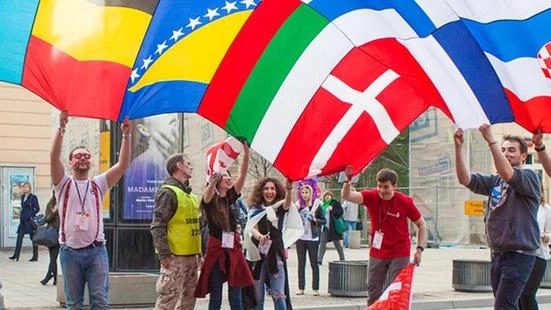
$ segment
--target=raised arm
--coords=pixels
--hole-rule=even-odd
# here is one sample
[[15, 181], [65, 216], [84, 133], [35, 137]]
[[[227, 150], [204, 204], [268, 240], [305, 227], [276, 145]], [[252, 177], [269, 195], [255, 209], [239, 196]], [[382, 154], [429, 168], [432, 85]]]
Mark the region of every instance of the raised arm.
[[483, 137], [487, 142], [490, 148], [491, 153], [497, 173], [506, 181], [510, 181], [514, 174], [514, 170], [502, 151], [501, 146], [494, 138], [491, 129], [491, 125], [487, 124], [484, 124], [479, 127], [480, 132], [481, 132]]
[[348, 165], [345, 169], [344, 172], [347, 179], [344, 183], [343, 181], [343, 186], [341, 190], [341, 195], [342, 199], [358, 204], [362, 204], [363, 202], [363, 198], [361, 194], [361, 193], [353, 191], [352, 192], [350, 182], [352, 175], [352, 166]]
[[545, 146], [543, 143], [543, 135], [542, 130], [538, 129], [537, 133], [533, 135], [532, 140], [535, 149], [538, 155], [538, 158], [542, 165], [547, 175], [551, 177], [551, 157], [546, 150]]
[[217, 173], [213, 173], [209, 179], [208, 184], [204, 191], [202, 199], [203, 202], [207, 204], [210, 203], [214, 195], [216, 188], [216, 186], [220, 180], [221, 176], [221, 175]]
[[459, 183], [466, 186], [470, 183], [471, 177], [468, 169], [467, 168], [464, 160], [462, 147], [464, 142], [464, 133], [462, 129], [458, 129], [454, 134], [455, 154], [455, 161], [457, 178]]
[[130, 165], [131, 153], [130, 137], [131, 137], [130, 130], [131, 132], [131, 124], [128, 118], [129, 117], [125, 117], [121, 125], [122, 137], [121, 147], [119, 153], [119, 158], [117, 163], [107, 170], [106, 175], [107, 181], [110, 188], [114, 186], [119, 180]]
[[249, 147], [245, 141], [243, 144], [244, 145], [243, 154], [243, 159], [242, 163], [240, 167], [239, 174], [234, 184], [234, 188], [236, 192], [241, 193], [242, 190], [245, 183], [246, 177], [248, 170], [249, 163], [250, 151]]
[[292, 203], [292, 181], [288, 179], [286, 180], [285, 189], [285, 199], [283, 204], [283, 208], [286, 210], [287, 210], [291, 207]]
[[62, 160], [61, 159], [61, 151], [63, 142], [63, 138], [68, 120], [68, 115], [66, 111], [61, 111], [59, 118], [59, 127], [54, 136], [50, 152], [50, 171], [52, 183], [56, 186], [61, 181], [65, 173]]

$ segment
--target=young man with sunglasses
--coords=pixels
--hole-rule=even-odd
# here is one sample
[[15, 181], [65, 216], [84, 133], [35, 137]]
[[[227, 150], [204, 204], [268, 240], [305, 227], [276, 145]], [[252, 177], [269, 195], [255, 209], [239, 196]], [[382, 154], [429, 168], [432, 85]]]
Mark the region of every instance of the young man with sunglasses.
[[69, 153], [69, 164], [72, 171], [72, 176], [66, 175], [63, 162], [60, 157], [65, 129], [68, 122], [68, 114], [64, 111], [60, 113], [59, 128], [54, 137], [50, 157], [51, 176], [57, 198], [60, 221], [59, 241], [61, 246], [60, 253], [60, 263], [62, 271], [67, 308], [81, 309], [83, 305], [85, 283], [88, 285], [90, 306], [93, 309], [108, 309], [108, 280], [109, 266], [103, 229], [102, 207], [104, 194], [117, 183], [130, 164], [130, 122], [126, 117], [121, 125], [122, 139], [118, 162], [104, 173], [90, 178], [89, 173], [91, 166], [91, 153], [83, 146], [78, 146]]

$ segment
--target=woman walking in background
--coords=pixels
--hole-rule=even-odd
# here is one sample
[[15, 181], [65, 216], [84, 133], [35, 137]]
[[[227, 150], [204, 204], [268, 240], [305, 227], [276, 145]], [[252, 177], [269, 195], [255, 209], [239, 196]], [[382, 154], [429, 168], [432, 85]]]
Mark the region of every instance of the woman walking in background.
[[538, 310], [538, 304], [536, 298], [536, 293], [543, 279], [546, 270], [547, 262], [550, 258], [549, 249], [549, 243], [551, 240], [551, 207], [545, 201], [543, 188], [542, 188], [540, 201], [540, 205], [537, 212], [537, 220], [540, 231], [541, 240], [540, 241], [540, 246], [536, 251], [536, 259], [532, 270], [521, 295], [519, 301], [519, 309], [524, 310]]
[[326, 224], [322, 226], [322, 231], [320, 237], [320, 244], [318, 254], [318, 262], [320, 266], [322, 264], [324, 255], [326, 251], [326, 243], [332, 241], [339, 255], [339, 260], [345, 260], [344, 251], [341, 242], [343, 238], [342, 234], [336, 232], [335, 225], [334, 226], [335, 219], [340, 218], [343, 214], [343, 210], [341, 204], [336, 200], [331, 192], [325, 191], [322, 196], [323, 198], [323, 202], [321, 206], [323, 216], [326, 220]]
[[[15, 250], [13, 255], [8, 259], [17, 261], [19, 260], [20, 252], [22, 247], [23, 239], [25, 234], [29, 234], [31, 241], [34, 234], [34, 228], [32, 224], [32, 220], [40, 210], [38, 199], [36, 195], [32, 194], [32, 190], [30, 182], [24, 182], [22, 186], [23, 191], [23, 195], [21, 198], [21, 205], [20, 222], [17, 231], [17, 238]], [[28, 261], [37, 261], [38, 257], [38, 247], [33, 243], [33, 257]]]
[[319, 246], [320, 225], [325, 224], [325, 218], [323, 217], [321, 208], [319, 208], [321, 201], [315, 197], [314, 190], [315, 184], [310, 185], [303, 182], [307, 181], [299, 182], [298, 191], [299, 189], [299, 198], [295, 205], [298, 209], [301, 217], [304, 230], [304, 234], [296, 241], [296, 247], [298, 262], [298, 288], [297, 295], [304, 295], [305, 283], [305, 275], [306, 255], [307, 253], [312, 271], [312, 288], [314, 296], [319, 296], [319, 267], [317, 257]]
[[[47, 272], [43, 280], [39, 281], [42, 285], [46, 285], [49, 281], [49, 280], [53, 278], [53, 285], [57, 285], [57, 260], [60, 248], [59, 242], [54, 246], [48, 248], [49, 252], [49, 256], [50, 260]], [[45, 220], [48, 226], [48, 227], [52, 227], [58, 230], [60, 225], [60, 220], [56, 202], [55, 191], [46, 206], [45, 216]]]

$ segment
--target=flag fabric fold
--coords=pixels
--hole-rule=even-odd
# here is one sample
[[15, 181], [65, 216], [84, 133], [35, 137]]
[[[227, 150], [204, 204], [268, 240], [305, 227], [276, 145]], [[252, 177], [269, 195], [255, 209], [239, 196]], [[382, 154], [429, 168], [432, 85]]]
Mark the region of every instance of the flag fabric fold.
[[551, 132], [551, 32], [545, 30], [551, 23], [551, 2], [544, 0], [525, 1], [507, 0], [457, 0], [435, 1], [396, 0], [378, 1], [350, 0], [248, 0], [238, 1], [216, 0], [120, 0], [116, 1], [74, 0], [24, 1], [0, 0], [0, 41], [4, 47], [0, 52], [0, 80], [22, 85], [71, 115], [116, 120], [128, 116], [132, 119], [165, 113], [182, 112], [198, 113], [239, 139], [247, 142], [287, 177], [294, 180], [336, 173], [351, 164], [356, 174], [367, 165], [422, 113], [430, 106], [438, 108], [460, 128], [475, 128], [485, 123], [516, 122], [528, 130]]

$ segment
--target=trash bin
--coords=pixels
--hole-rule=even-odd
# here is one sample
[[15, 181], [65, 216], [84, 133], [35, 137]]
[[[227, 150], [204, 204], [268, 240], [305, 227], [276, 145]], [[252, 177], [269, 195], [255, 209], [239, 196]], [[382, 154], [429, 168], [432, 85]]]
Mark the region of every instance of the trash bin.
[[490, 261], [482, 260], [453, 260], [453, 268], [452, 287], [458, 291], [481, 292], [488, 292], [492, 291], [491, 285], [490, 268], [491, 264]]
[[359, 260], [357, 261], [337, 261], [329, 262], [328, 292], [334, 296], [359, 297], [367, 297], [368, 260]]
[[360, 249], [361, 231], [357, 230], [351, 230], [347, 233], [349, 233], [349, 248], [356, 249]]

